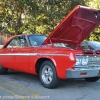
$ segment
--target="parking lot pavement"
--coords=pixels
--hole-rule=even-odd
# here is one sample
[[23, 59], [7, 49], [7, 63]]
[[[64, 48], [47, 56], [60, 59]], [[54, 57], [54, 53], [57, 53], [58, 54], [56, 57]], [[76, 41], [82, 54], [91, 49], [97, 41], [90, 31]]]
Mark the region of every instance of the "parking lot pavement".
[[0, 96], [1, 100], [6, 99], [12, 100], [11, 99], [15, 100], [16, 99], [29, 100], [40, 97], [41, 95], [32, 91], [28, 90], [25, 88], [23, 88], [19, 86], [3, 80], [0, 80], [0, 90], [2, 90], [2, 93], [1, 91]]
[[78, 80], [80, 79], [74, 80], [61, 80], [61, 83], [57, 88], [53, 89], [48, 89], [43, 87], [40, 82], [39, 77], [34, 75], [22, 73], [21, 72], [17, 72], [9, 71], [8, 74], [4, 75], [0, 75], [0, 100], [99, 100], [100, 98], [100, 80], [96, 82], [93, 83], [87, 82], [84, 80]]
[[[35, 76], [33, 75], [23, 73], [10, 71], [8, 74], [4, 75], [0, 75], [0, 100], [4, 100], [2, 99], [7, 100], [5, 99], [9, 100], [13, 99], [13, 100], [17, 99], [15, 100], [21, 100], [19, 99], [24, 100], [42, 99], [44, 98], [45, 100], [50, 97], [48, 96], [44, 96], [38, 93], [39, 91], [39, 87], [38, 89], [37, 82], [38, 80], [39, 82], [38, 82], [40, 85], [41, 86], [39, 79], [38, 76]], [[33, 80], [35, 78], [36, 80], [36, 82], [33, 82], [32, 77], [33, 76]], [[27, 79], [24, 79], [24, 75], [25, 77]], [[33, 91], [38, 91], [36, 92]]]
[[31, 96], [26, 96], [26, 98], [32, 98], [32, 96], [35, 97], [35, 96], [39, 96], [41, 95], [36, 93], [21, 87], [13, 84], [9, 82], [2, 80], [0, 80], [0, 89], [2, 89], [2, 90], [11, 94], [15, 96], [15, 98], [18, 98], [16, 96], [23, 97], [24, 99], [23, 95], [31, 94], [29, 95]]

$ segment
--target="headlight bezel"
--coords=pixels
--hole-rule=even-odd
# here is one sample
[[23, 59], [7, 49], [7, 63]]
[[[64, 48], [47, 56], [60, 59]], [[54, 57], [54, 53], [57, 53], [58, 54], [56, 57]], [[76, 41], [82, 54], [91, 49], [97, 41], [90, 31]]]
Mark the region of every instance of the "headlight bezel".
[[76, 58], [76, 63], [75, 64], [76, 66], [81, 64], [81, 62], [79, 58]]
[[83, 58], [81, 61], [82, 65], [84, 66], [88, 64], [88, 59], [87, 58]]
[[83, 66], [87, 67], [88, 61], [88, 56], [84, 56], [81, 55], [77, 56], [76, 57], [76, 61], [75, 66], [79, 67], [77, 66]]

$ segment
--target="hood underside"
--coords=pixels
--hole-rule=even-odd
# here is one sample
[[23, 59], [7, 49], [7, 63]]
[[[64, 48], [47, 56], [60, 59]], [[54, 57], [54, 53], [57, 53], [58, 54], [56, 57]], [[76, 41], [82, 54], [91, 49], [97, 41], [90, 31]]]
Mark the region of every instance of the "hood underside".
[[92, 32], [100, 23], [100, 11], [96, 9], [93, 9], [88, 7], [80, 6], [76, 6], [62, 21], [55, 29], [47, 38], [43, 43], [44, 46], [44, 44], [59, 43], [65, 43], [70, 45], [76, 47]]

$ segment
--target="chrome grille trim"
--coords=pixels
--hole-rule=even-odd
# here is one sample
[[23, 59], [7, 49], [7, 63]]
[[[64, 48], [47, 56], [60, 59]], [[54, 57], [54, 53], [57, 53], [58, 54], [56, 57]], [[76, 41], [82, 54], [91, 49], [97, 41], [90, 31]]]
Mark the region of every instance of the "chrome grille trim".
[[80, 59], [85, 58], [89, 59], [88, 60], [88, 64], [86, 66], [80, 65], [75, 65], [75, 68], [83, 67], [94, 68], [98, 68], [96, 67], [100, 68], [100, 56], [86, 56], [80, 55], [76, 55], [76, 58], [82, 58]]
[[91, 67], [94, 66], [92, 67], [100, 66], [100, 56], [89, 56], [88, 58], [88, 62], [87, 66]]

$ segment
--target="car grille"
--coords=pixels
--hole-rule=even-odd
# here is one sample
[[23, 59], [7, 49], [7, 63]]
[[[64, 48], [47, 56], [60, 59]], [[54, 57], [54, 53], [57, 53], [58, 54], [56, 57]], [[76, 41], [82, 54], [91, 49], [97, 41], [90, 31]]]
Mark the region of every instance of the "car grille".
[[87, 66], [90, 67], [100, 67], [100, 57], [98, 56], [89, 56], [88, 58], [88, 62]]

